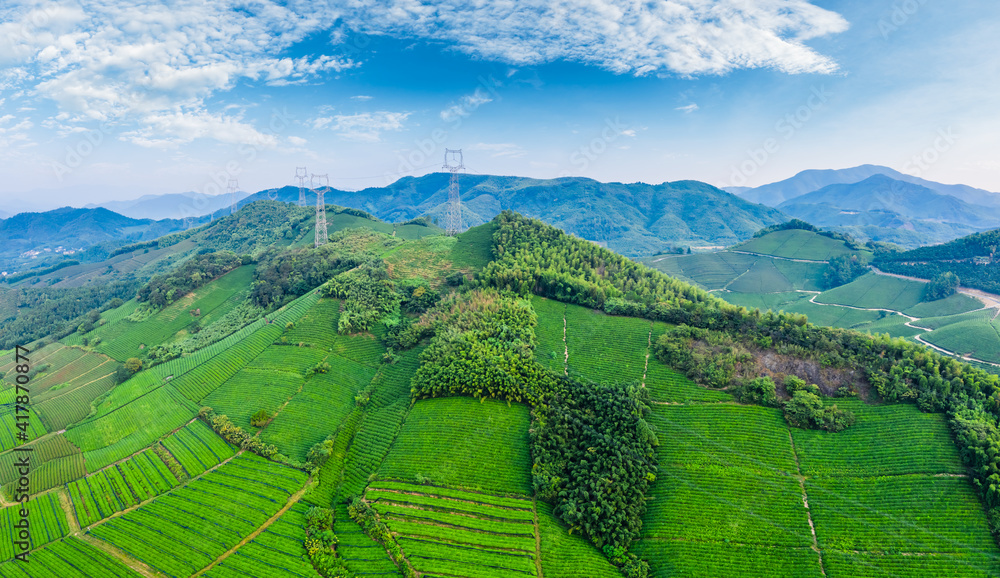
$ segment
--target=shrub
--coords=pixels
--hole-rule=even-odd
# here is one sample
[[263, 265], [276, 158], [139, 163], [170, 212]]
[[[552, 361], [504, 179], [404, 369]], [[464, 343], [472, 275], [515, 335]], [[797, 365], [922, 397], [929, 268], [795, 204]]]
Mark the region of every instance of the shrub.
[[757, 377], [734, 387], [732, 393], [736, 400], [742, 403], [753, 404], [776, 407], [778, 403], [775, 384], [771, 378], [767, 376]]
[[257, 427], [261, 427], [267, 423], [272, 417], [270, 413], [266, 409], [261, 409], [256, 412], [251, 416], [250, 421], [252, 426]]
[[784, 414], [789, 424], [798, 427], [806, 429], [820, 429], [835, 432], [841, 431], [854, 424], [856, 419], [855, 415], [851, 412], [837, 408], [836, 406], [824, 407], [822, 399], [816, 394], [802, 390], [795, 392], [791, 400], [784, 403]]

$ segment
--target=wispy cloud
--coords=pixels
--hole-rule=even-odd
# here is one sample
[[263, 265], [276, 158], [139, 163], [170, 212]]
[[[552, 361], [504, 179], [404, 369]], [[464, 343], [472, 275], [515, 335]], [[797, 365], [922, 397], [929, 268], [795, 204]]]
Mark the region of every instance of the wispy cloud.
[[445, 121], [449, 122], [462, 117], [468, 116], [480, 106], [487, 103], [492, 102], [493, 99], [489, 96], [487, 91], [481, 88], [477, 88], [473, 94], [465, 95], [457, 102], [450, 105], [440, 112], [440, 118]]
[[686, 105], [675, 108], [675, 110], [681, 111], [686, 114], [690, 114], [698, 110], [699, 110], [699, 106], [695, 102], [690, 104]]
[[531, 0], [464, 4], [461, 9], [442, 9], [432, 3], [393, 0], [361, 5], [345, 14], [346, 21], [359, 29], [405, 37], [421, 37], [452, 42], [467, 53], [516, 65], [530, 65], [564, 59], [598, 66], [614, 72], [641, 75], [665, 71], [686, 75], [719, 74], [742, 68], [771, 68], [789, 73], [829, 73], [838, 69], [836, 63], [805, 45], [806, 40], [846, 31], [849, 23], [840, 15], [803, 0], [763, 0], [755, 3], [744, 0], [668, 0], [638, 3], [630, 0]]
[[349, 115], [337, 115], [315, 118], [311, 122], [314, 129], [328, 129], [347, 139], [365, 142], [380, 142], [382, 132], [389, 131], [398, 131], [403, 129], [405, 120], [410, 116], [410, 112], [375, 111]]
[[367, 95], [356, 95], [351, 97], [352, 100], [367, 101], [373, 99], [373, 96]]

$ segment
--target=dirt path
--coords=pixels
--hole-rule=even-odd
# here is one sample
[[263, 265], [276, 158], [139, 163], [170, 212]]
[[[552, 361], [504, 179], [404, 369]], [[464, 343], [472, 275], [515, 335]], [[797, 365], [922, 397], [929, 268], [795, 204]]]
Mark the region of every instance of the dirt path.
[[[975, 298], [983, 303], [985, 309], [997, 308], [1000, 314], [1000, 295], [990, 293], [977, 289], [960, 286], [957, 290], [958, 293], [964, 294]], [[898, 278], [900, 279], [925, 283], [929, 283], [929, 280], [920, 278], [884, 272], [875, 267], [871, 267], [872, 271], [879, 275]]]
[[538, 578], [543, 578], [543, 572], [541, 562], [541, 544], [540, 529], [537, 510], [537, 501], [534, 497], [532, 500], [532, 509], [534, 521], [535, 541], [535, 564]]
[[149, 578], [166, 578], [164, 575], [140, 561], [129, 556], [122, 551], [108, 543], [98, 539], [88, 534], [80, 534], [78, 538], [114, 557], [131, 569]]
[[823, 576], [827, 576], [824, 566], [822, 552], [819, 546], [816, 532], [809, 505], [807, 491], [805, 485], [805, 478], [802, 474], [801, 467], [791, 430], [788, 428], [788, 434], [791, 447], [797, 470], [797, 476], [800, 486], [803, 504], [807, 514], [807, 518], [811, 533], [812, 539], [812, 549], [817, 553], [820, 570]]
[[191, 578], [194, 578], [202, 575], [237, 551], [237, 550], [256, 538], [267, 529], [302, 498], [306, 492], [312, 479], [310, 476], [305, 485], [297, 492], [290, 497], [284, 506], [261, 526], [215, 560], [208, 566], [192, 575]]
[[735, 253], [780, 260], [805, 263], [825, 264], [829, 261], [816, 260], [798, 259], [782, 257], [777, 256], [746, 251], [732, 250], [729, 252]]

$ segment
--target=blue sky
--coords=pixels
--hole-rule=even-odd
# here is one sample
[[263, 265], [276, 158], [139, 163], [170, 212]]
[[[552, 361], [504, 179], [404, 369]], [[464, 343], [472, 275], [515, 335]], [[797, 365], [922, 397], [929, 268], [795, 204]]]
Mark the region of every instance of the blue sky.
[[291, 183], [297, 165], [330, 175], [332, 185], [353, 190], [439, 169], [445, 148], [463, 148], [468, 171], [540, 177], [582, 175], [602, 180], [654, 182], [695, 179], [720, 186], [765, 184], [810, 168], [840, 168], [872, 162], [941, 182], [960, 182], [1000, 192], [998, 88], [1000, 4], [983, 0], [954, 3], [937, 0], [806, 1], [802, 0], [671, 0], [638, 4], [614, 0], [509, 0], [485, 3], [390, 0], [376, 3], [253, 0], [236, 2], [71, 0], [64, 2], [13, 1], [0, 8], [0, 209], [43, 208], [180, 191], [221, 192], [230, 177], [249, 191]]

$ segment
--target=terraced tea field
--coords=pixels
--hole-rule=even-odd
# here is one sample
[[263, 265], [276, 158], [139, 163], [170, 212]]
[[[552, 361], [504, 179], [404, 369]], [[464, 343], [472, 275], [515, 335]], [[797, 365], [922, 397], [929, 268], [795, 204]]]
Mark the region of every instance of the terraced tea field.
[[242, 546], [231, 555], [218, 562], [202, 576], [209, 578], [230, 578], [248, 576], [278, 576], [290, 578], [316, 578], [316, 571], [306, 557], [301, 553], [305, 537], [304, 528], [309, 507], [301, 503], [296, 503], [264, 531], [251, 541]]
[[809, 231], [798, 229], [793, 229], [773, 232], [753, 239], [735, 247], [736, 250], [775, 256], [790, 259], [796, 259], [818, 261], [827, 261], [837, 256], [854, 253], [843, 241], [823, 236]]
[[436, 485], [444, 485], [488, 492], [526, 494], [531, 492], [530, 471], [531, 458], [528, 446], [529, 409], [525, 406], [493, 400], [480, 401], [465, 397], [424, 399], [414, 404], [378, 474], [378, 480], [414, 481], [420, 475]]
[[302, 472], [247, 454], [242, 454], [215, 470], [134, 510], [92, 528], [88, 534], [108, 543], [157, 570], [171, 576], [188, 576], [210, 565], [220, 556], [248, 536], [282, 508], [291, 496], [303, 486], [307, 478]]
[[29, 564], [18, 561], [11, 561], [0, 564], [0, 575], [4, 578], [60, 578], [75, 577], [98, 578], [140, 578], [144, 575], [134, 571], [115, 557], [85, 540], [75, 537], [69, 537], [32, 552]]
[[[230, 272], [196, 290], [192, 295], [183, 297], [147, 318], [137, 322], [124, 318], [104, 325], [94, 330], [88, 337], [99, 337], [101, 341], [97, 349], [113, 358], [123, 362], [128, 358], [136, 356], [147, 346], [169, 343], [196, 322], [209, 322], [222, 316], [244, 299], [240, 292], [246, 291], [253, 274], [253, 266], [244, 266]], [[192, 314], [194, 310], [201, 310], [199, 317]]]
[[651, 326], [649, 321], [637, 318], [610, 316], [600, 312], [573, 305], [566, 305], [566, 343], [569, 350], [568, 366], [571, 373], [596, 382], [623, 380], [640, 382], [644, 374], [650, 337]]
[[394, 533], [407, 558], [417, 571], [425, 575], [492, 576], [537, 576], [533, 501], [525, 497], [515, 498], [414, 484], [379, 482], [369, 486], [365, 496]]

